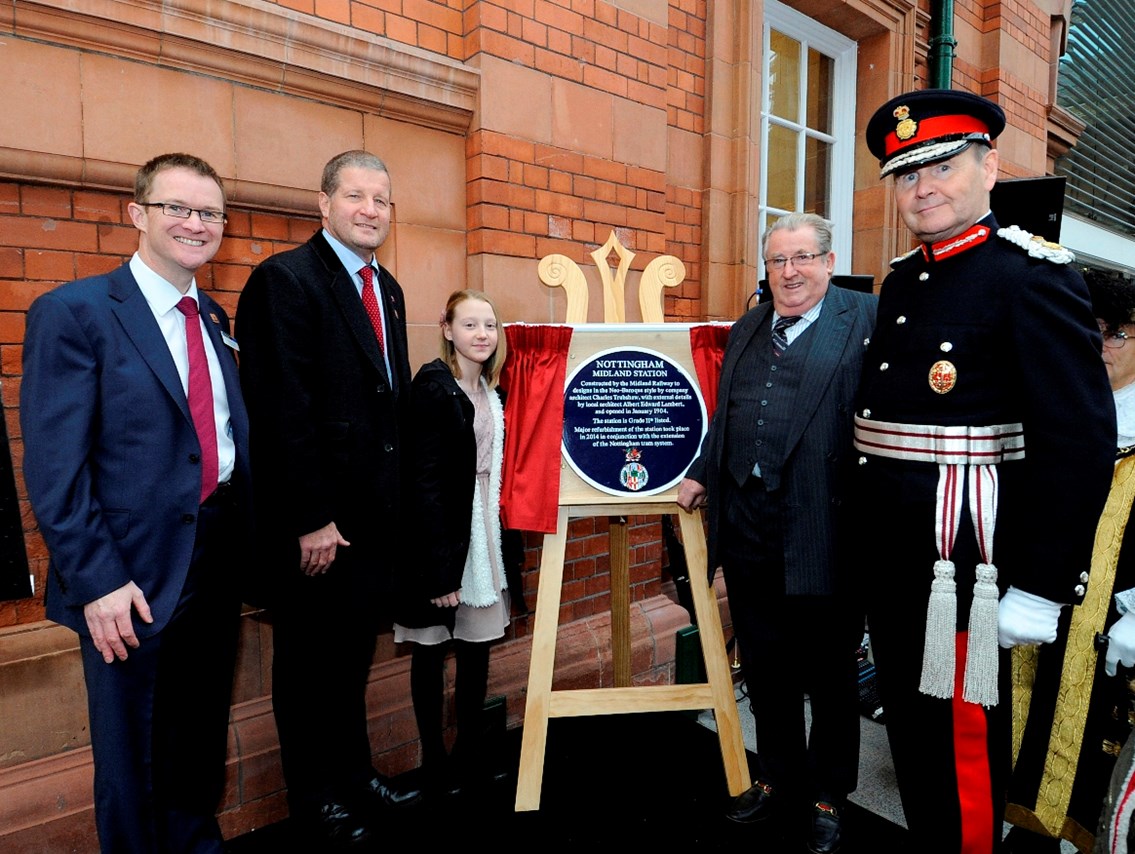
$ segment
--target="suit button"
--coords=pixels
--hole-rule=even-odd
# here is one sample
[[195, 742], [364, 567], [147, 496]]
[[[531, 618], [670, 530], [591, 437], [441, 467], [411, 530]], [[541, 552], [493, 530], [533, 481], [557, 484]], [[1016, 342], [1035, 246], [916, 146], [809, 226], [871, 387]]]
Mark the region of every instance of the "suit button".
[[186, 513], [182, 515], [181, 520], [183, 524], [193, 524], [195, 521], [195, 515]]
[[387, 442], [384, 446], [384, 451], [388, 453], [393, 451], [394, 449], [393, 445]]
[[1089, 580], [1089, 576], [1087, 572], [1082, 572], [1079, 577], [1079, 581], [1086, 584]]
[[1086, 590], [1083, 585], [1076, 585], [1074, 589], [1075, 596], [1081, 597], [1085, 595]]
[[188, 461], [193, 464], [196, 464], [200, 462], [200, 455], [195, 453], [191, 453], [188, 458]]
[[857, 461], [858, 465], [862, 466], [867, 464], [867, 460], [866, 456], [860, 456]]

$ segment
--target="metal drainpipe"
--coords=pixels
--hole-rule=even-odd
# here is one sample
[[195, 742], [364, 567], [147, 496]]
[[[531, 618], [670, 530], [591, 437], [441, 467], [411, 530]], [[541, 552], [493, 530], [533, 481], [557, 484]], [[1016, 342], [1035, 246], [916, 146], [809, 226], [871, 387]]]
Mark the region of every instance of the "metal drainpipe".
[[954, 37], [954, 0], [931, 0], [931, 34], [928, 59], [931, 88], [952, 88], [952, 64], [957, 43]]

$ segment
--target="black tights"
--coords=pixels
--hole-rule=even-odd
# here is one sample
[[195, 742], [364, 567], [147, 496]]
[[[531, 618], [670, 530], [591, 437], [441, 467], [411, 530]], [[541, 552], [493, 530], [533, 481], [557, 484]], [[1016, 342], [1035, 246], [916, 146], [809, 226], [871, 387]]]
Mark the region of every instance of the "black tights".
[[[443, 716], [445, 689], [444, 664], [451, 643], [433, 645], [415, 644], [412, 651], [411, 690], [413, 706], [421, 741], [423, 766], [428, 770], [438, 771], [446, 764], [446, 753], [443, 734]], [[451, 642], [455, 652], [456, 664], [455, 704], [458, 735], [454, 753], [462, 765], [471, 766], [480, 763], [483, 746], [482, 710], [486, 699], [490, 643], [455, 640]]]

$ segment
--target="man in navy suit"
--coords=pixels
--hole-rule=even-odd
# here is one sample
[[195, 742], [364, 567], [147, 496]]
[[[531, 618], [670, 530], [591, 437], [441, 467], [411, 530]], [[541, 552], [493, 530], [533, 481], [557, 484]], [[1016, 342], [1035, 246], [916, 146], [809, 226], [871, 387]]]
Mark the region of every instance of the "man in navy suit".
[[292, 818], [313, 844], [350, 847], [368, 844], [388, 808], [412, 805], [421, 794], [376, 772], [372, 764], [366, 693], [378, 632], [389, 611], [392, 572], [403, 567], [400, 547], [406, 535], [402, 469], [410, 375], [402, 288], [374, 256], [391, 231], [391, 179], [382, 160], [366, 151], [347, 151], [333, 158], [324, 168], [319, 196], [322, 226], [303, 246], [271, 256], [252, 272], [238, 304], [238, 330], [242, 344], [241, 376], [254, 426], [258, 535], [264, 572], [260, 594], [273, 613], [273, 703]]
[[[724, 357], [717, 406], [700, 454], [679, 489], [678, 504], [688, 510], [707, 504], [711, 566], [724, 568], [731, 614], [756, 725], [760, 766], [753, 786], [733, 801], [726, 817], [741, 824], [757, 824], [805, 805], [810, 823], [807, 844], [813, 854], [831, 854], [841, 848], [841, 814], [847, 795], [856, 788], [859, 738], [856, 656], [864, 628], [862, 613], [854, 606], [842, 505], [852, 458], [852, 417], [862, 361], [875, 318], [875, 297], [829, 286], [835, 260], [830, 224], [814, 214], [789, 214], [774, 223], [764, 235], [763, 248], [773, 302], [758, 305], [733, 325]], [[812, 727], [806, 743], [803, 702], [805, 692], [811, 699]]]
[[20, 406], [27, 491], [50, 555], [46, 594], [46, 616], [78, 632], [88, 697], [95, 776], [95, 814], [102, 851], [110, 852], [222, 852], [223, 844], [215, 813], [223, 788], [228, 714], [240, 605], [236, 573], [242, 564], [250, 486], [247, 423], [227, 319], [221, 308], [195, 286], [195, 272], [216, 255], [225, 224], [225, 196], [220, 177], [206, 162], [188, 154], [167, 154], [152, 159], [139, 170], [129, 214], [139, 234], [138, 250], [129, 263], [107, 274], [66, 284], [38, 298], [28, 312]]

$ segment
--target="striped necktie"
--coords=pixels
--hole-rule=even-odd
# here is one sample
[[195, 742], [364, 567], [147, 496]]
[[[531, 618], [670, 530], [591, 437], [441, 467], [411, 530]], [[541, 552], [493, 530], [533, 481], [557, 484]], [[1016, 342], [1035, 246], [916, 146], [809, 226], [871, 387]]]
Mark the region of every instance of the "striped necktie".
[[776, 321], [773, 327], [772, 334], [773, 352], [774, 356], [780, 357], [787, 348], [788, 342], [786, 333], [788, 328], [801, 320], [801, 316], [781, 316]]

